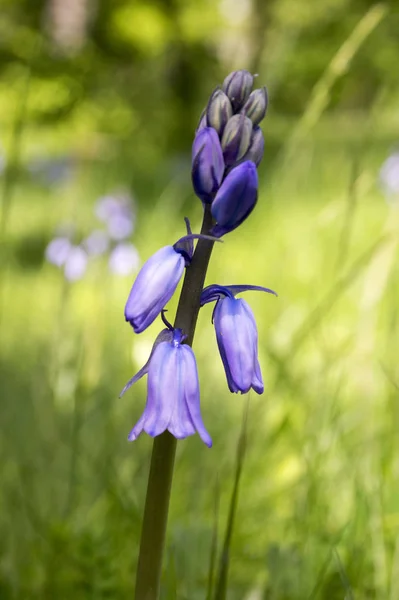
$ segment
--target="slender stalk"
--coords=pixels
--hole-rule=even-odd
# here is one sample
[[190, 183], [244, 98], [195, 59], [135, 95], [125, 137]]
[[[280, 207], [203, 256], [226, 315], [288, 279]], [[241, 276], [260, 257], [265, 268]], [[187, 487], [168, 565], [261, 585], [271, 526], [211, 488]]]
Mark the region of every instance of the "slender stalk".
[[[154, 439], [144, 513], [136, 578], [136, 585], [135, 596], [136, 600], [158, 600], [159, 594], [163, 553], [167, 522], [177, 440], [167, 431]], [[182, 329], [187, 336], [186, 343], [192, 345], [200, 304], [200, 297], [204, 283], [207, 269], [213, 246], [213, 242], [206, 240], [199, 240], [190, 266], [186, 272], [175, 320], [175, 327]], [[208, 233], [212, 225], [212, 217], [208, 204], [205, 208], [201, 233]]]

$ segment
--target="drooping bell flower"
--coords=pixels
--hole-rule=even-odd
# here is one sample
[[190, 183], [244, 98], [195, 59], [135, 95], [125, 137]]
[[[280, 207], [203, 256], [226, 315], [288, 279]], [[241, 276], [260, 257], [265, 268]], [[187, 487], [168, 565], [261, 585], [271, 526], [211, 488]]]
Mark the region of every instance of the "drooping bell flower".
[[241, 224], [253, 210], [257, 201], [258, 179], [256, 165], [251, 161], [245, 161], [231, 170], [224, 180], [211, 206], [212, 215], [216, 222], [211, 232], [215, 237], [220, 237], [233, 230]]
[[125, 306], [125, 320], [130, 323], [136, 333], [141, 333], [155, 320], [172, 296], [176, 289], [185, 268], [190, 264], [193, 253], [193, 239], [198, 238], [215, 239], [199, 234], [192, 234], [187, 219], [187, 235], [178, 240], [175, 244], [166, 246], [157, 251], [142, 267], [133, 285]]
[[203, 423], [200, 410], [200, 397], [198, 375], [195, 357], [192, 349], [188, 345], [182, 344], [184, 337], [181, 329], [174, 329], [163, 316], [164, 321], [168, 327], [159, 334], [147, 363], [128, 383], [123, 390], [121, 395], [144, 375], [148, 373], [147, 386], [147, 402], [143, 413], [138, 421], [129, 434], [128, 441], [134, 441], [144, 431], [152, 437], [158, 436], [166, 430], [178, 439], [183, 439], [198, 432], [202, 440], [208, 447], [212, 447], [212, 440]]
[[257, 394], [262, 394], [264, 389], [258, 357], [258, 334], [255, 319], [251, 309], [245, 300], [234, 297], [238, 293], [249, 290], [263, 291], [277, 295], [274, 291], [263, 287], [246, 285], [236, 286], [227, 286], [211, 285], [204, 289], [201, 295], [201, 306], [212, 301], [216, 301], [213, 318], [218, 346], [225, 370], [228, 386], [232, 393], [246, 393], [252, 388]]
[[195, 193], [204, 203], [211, 203], [219, 187], [223, 177], [225, 167], [222, 150], [219, 138], [216, 130], [211, 127], [203, 127], [197, 133], [193, 143], [192, 152], [192, 181]]

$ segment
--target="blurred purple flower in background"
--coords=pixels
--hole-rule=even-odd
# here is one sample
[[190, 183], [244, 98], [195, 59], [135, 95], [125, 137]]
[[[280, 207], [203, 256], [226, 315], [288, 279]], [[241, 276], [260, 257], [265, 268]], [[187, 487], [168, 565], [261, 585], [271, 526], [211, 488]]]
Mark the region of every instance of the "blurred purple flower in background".
[[126, 239], [132, 234], [135, 222], [135, 216], [133, 210], [132, 201], [127, 195], [108, 195], [99, 199], [96, 205], [95, 212], [97, 218], [105, 224], [107, 228], [109, 237], [112, 239], [119, 241]]
[[137, 250], [133, 244], [129, 243], [120, 243], [114, 247], [110, 254], [109, 261], [109, 268], [112, 273], [123, 276], [132, 275], [137, 269], [139, 265], [139, 255]]
[[102, 230], [95, 230], [82, 242], [89, 256], [99, 256], [103, 254], [108, 250], [110, 245], [110, 241], [108, 236], [106, 232]]
[[45, 253], [46, 260], [52, 264], [61, 267], [65, 264], [69, 253], [72, 247], [70, 240], [66, 237], [57, 237], [50, 241], [50, 242], [46, 248]]
[[394, 202], [399, 200], [399, 151], [396, 151], [387, 158], [380, 169], [379, 178], [382, 187], [388, 201]]
[[89, 262], [109, 252], [108, 266], [111, 273], [121, 276], [128, 276], [134, 274], [139, 265], [139, 255], [137, 250], [131, 242], [126, 241], [133, 231], [135, 222], [135, 214], [132, 199], [126, 194], [107, 195], [99, 199], [95, 207], [95, 214], [100, 221], [105, 224], [106, 229], [94, 229], [83, 239], [78, 243], [74, 241], [76, 237], [75, 231], [69, 227], [63, 227], [50, 242], [45, 251], [46, 261], [64, 270], [65, 278], [70, 281], [76, 281], [82, 278], [86, 272]]
[[84, 275], [86, 271], [88, 263], [88, 256], [86, 252], [79, 246], [72, 246], [66, 260], [64, 267], [64, 273], [67, 280], [72, 282], [81, 279]]
[[74, 176], [76, 169], [76, 158], [69, 156], [51, 157], [43, 156], [34, 158], [30, 161], [27, 168], [31, 175], [35, 176], [46, 184], [51, 185], [59, 184], [70, 181]]

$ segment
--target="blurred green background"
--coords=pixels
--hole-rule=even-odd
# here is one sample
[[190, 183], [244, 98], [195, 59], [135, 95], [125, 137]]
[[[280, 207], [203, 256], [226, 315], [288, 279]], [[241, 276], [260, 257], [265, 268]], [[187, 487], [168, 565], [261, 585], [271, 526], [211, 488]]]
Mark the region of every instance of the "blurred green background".
[[399, 191], [379, 182], [380, 168], [399, 141], [399, 9], [396, 1], [375, 5], [367, 0], [41, 0], [2, 0], [0, 7], [0, 391], [0, 599], [119, 599], [131, 597], [152, 441], [145, 435], [131, 445], [125, 439], [145, 406], [145, 380], [119, 400], [119, 390], [146, 360], [161, 323], [137, 337], [124, 322], [123, 308], [135, 274], [119, 276], [109, 270], [109, 252], [91, 260], [78, 282], [65, 279], [63, 270], [45, 260], [46, 247], [61, 228], [71, 230], [75, 245], [102, 226], [93, 212], [100, 197], [122, 194], [131, 198], [136, 220], [131, 238], [142, 262], [160, 247], [183, 235], [185, 215], [198, 231], [202, 207], [190, 188], [190, 151], [196, 124], [210, 93], [232, 69], [245, 68], [259, 75], [257, 82], [268, 86], [271, 104], [263, 126], [267, 148], [260, 169], [260, 197], [255, 213], [214, 250], [207, 282], [264, 284], [278, 291], [279, 298], [253, 293], [246, 294], [258, 320], [265, 395], [236, 396], [229, 394], [210, 321], [211, 307], [201, 311], [194, 347], [200, 373], [203, 418], [215, 444], [209, 451], [196, 436], [179, 442], [168, 532], [162, 599], [205, 599], [208, 588], [210, 556], [216, 518], [220, 549], [234, 480], [237, 445], [244, 411], [248, 406], [247, 443], [232, 541], [227, 598], [235, 600], [399, 599], [399, 268], [398, 257]]

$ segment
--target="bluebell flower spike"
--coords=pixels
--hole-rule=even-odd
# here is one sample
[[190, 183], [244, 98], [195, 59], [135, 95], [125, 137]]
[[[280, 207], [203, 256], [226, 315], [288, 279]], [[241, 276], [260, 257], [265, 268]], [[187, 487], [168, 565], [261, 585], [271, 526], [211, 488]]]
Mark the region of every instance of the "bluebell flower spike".
[[200, 410], [200, 397], [198, 375], [195, 357], [191, 347], [182, 343], [184, 337], [181, 329], [165, 329], [160, 335], [164, 335], [165, 339], [155, 344], [148, 363], [139, 372], [125, 387], [125, 390], [146, 373], [148, 374], [147, 400], [144, 412], [128, 436], [129, 441], [134, 441], [144, 431], [154, 438], [167, 430], [178, 439], [183, 439], [198, 432], [202, 440], [208, 447], [212, 447], [212, 440], [203, 423]]
[[277, 295], [272, 289], [255, 286], [244, 285], [234, 286], [227, 286], [211, 285], [204, 289], [201, 295], [201, 306], [209, 302], [216, 301], [213, 318], [218, 346], [224, 367], [229, 388], [232, 393], [246, 393], [252, 388], [257, 394], [262, 394], [264, 390], [263, 382], [258, 357], [258, 336], [256, 323], [251, 309], [245, 300], [241, 298], [235, 298], [235, 295], [244, 291], [252, 290], [263, 291]]

